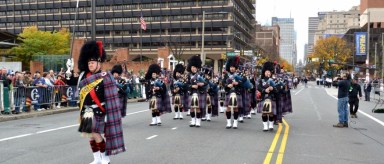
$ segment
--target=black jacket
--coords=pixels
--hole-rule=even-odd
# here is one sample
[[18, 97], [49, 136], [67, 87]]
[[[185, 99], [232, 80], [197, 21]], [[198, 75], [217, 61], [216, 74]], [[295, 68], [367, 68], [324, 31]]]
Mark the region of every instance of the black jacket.
[[358, 84], [351, 84], [349, 91], [349, 98], [358, 98], [358, 94], [360, 98], [361, 96], [362, 98], [362, 95], [361, 86]]

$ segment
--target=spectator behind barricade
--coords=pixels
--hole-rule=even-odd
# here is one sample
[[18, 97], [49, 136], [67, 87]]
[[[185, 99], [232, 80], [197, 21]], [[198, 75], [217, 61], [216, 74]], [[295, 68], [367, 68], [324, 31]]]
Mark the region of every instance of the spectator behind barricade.
[[43, 91], [43, 87], [44, 88], [48, 87], [45, 82], [45, 80], [41, 75], [39, 71], [36, 71], [34, 75], [34, 80], [32, 84], [32, 85], [37, 87], [38, 95], [37, 99], [37, 103], [34, 104], [34, 110], [37, 111], [41, 111], [46, 109], [40, 107], [44, 107], [40, 105], [43, 101], [43, 97], [42, 95]]
[[47, 72], [44, 72], [43, 75], [45, 81], [46, 87], [43, 89], [45, 94], [44, 97], [44, 105], [43, 105], [45, 109], [50, 109], [49, 104], [51, 104], [53, 100], [52, 99], [51, 93], [53, 92], [54, 86], [54, 81], [51, 81], [51, 74]]
[[57, 102], [57, 104], [56, 108], [61, 108], [61, 102], [66, 99], [65, 94], [65, 90], [64, 86], [67, 84], [63, 81], [63, 76], [59, 74], [57, 77], [56, 81], [54, 82], [55, 88], [55, 102]]
[[[26, 88], [28, 86], [24, 84], [24, 75], [20, 73], [17, 73], [16, 76], [15, 85], [14, 83], [15, 89], [15, 110], [11, 113], [15, 114], [19, 114], [20, 112], [20, 108], [23, 108], [25, 104]], [[26, 110], [23, 111], [26, 112]]]
[[55, 74], [53, 70], [50, 70], [49, 72], [50, 78], [49, 78], [52, 83], [56, 81], [56, 79], [57, 79]]
[[30, 86], [31, 85], [33, 81], [31, 73], [32, 72], [26, 71], [24, 75], [23, 82], [26, 86]]
[[364, 89], [365, 101], [370, 101], [370, 94], [372, 86], [371, 83], [368, 82], [368, 80], [366, 80], [363, 87]]

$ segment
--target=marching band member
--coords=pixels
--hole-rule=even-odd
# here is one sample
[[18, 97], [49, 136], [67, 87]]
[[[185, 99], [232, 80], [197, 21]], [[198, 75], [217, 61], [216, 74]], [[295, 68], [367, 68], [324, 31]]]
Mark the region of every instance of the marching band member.
[[174, 119], [183, 119], [183, 113], [182, 115], [183, 110], [184, 94], [185, 94], [186, 86], [184, 79], [184, 75], [185, 67], [181, 64], [177, 64], [173, 72], [173, 76], [174, 80], [173, 81], [173, 85], [170, 86], [172, 93], [172, 104], [174, 105], [174, 109], [175, 115]]
[[250, 77], [250, 81], [253, 86], [253, 87], [254, 88], [250, 89], [250, 93], [251, 107], [251, 111], [247, 116], [248, 119], [251, 119], [251, 115], [255, 115], [256, 113], [255, 114], [255, 109], [257, 105], [256, 93], [257, 87], [257, 83], [256, 85], [257, 78], [255, 74], [253, 73]]
[[[227, 73], [224, 78], [223, 81], [226, 93], [225, 104], [223, 105], [227, 107], [226, 113], [227, 119], [227, 123], [226, 128], [229, 129], [232, 127], [237, 130], [238, 123], [239, 109], [243, 107], [243, 103], [241, 93], [243, 90], [242, 82], [243, 78], [239, 75], [236, 72], [238, 68], [239, 64], [239, 57], [231, 57], [233, 58], [229, 58], [226, 64], [226, 69]], [[233, 110], [234, 119], [233, 124], [232, 126], [231, 115]]]
[[246, 117], [246, 115], [249, 119], [251, 108], [251, 89], [254, 88], [249, 78], [250, 70], [247, 65], [244, 65], [243, 70], [242, 76], [243, 78], [243, 92], [240, 94], [242, 94], [243, 104], [243, 108], [240, 108], [240, 113], [239, 122], [243, 123], [243, 117]]
[[222, 79], [223, 79], [226, 72], [223, 72], [222, 76], [219, 79], [219, 102], [218, 106], [219, 104], [219, 109], [220, 113], [224, 113], [225, 110], [226, 112], [226, 107], [224, 106], [225, 100], [225, 87], [223, 86]]
[[[93, 151], [94, 161], [90, 164], [100, 164], [98, 163], [106, 164], [110, 162], [109, 155], [114, 155], [125, 151], [123, 136], [121, 116], [121, 105], [118, 96], [117, 87], [113, 77], [109, 72], [101, 72], [101, 63], [105, 61], [106, 57], [106, 53], [101, 42], [91, 41], [86, 42], [81, 49], [81, 50], [78, 62], [78, 69], [82, 72], [79, 78], [79, 83], [78, 85], [80, 89], [79, 96], [80, 105], [79, 103], [80, 111], [80, 125], [78, 131], [85, 137], [90, 137], [90, 145]], [[73, 65], [72, 60], [66, 65]], [[102, 136], [104, 133], [104, 139]]]
[[170, 101], [170, 100], [165, 83], [160, 79], [159, 78], [161, 74], [161, 69], [159, 65], [157, 64], [153, 64], [151, 65], [150, 65], [147, 72], [145, 76], [146, 82], [147, 80], [146, 87], [145, 86], [146, 90], [147, 99], [149, 99], [149, 108], [152, 112], [152, 122], [148, 125], [150, 126], [154, 126], [156, 125], [161, 126], [161, 120], [160, 116], [161, 114], [171, 112]]
[[206, 67], [203, 68], [203, 69], [206, 81], [208, 84], [207, 99], [206, 104], [207, 110], [203, 110], [203, 121], [208, 120], [206, 121], [211, 121], [211, 117], [219, 116], [218, 115], [218, 92], [219, 88], [216, 81], [215, 83], [214, 81], [212, 68]]
[[114, 66], [111, 71], [111, 73], [115, 79], [116, 84], [118, 89], [119, 98], [122, 106], [122, 117], [125, 117], [126, 115], [126, 111], [127, 105], [128, 97], [127, 93], [128, 95], [130, 91], [130, 89], [128, 85], [125, 80], [125, 79], [122, 78], [121, 75], [123, 73], [123, 69], [121, 65], [114, 65]]
[[272, 78], [271, 79], [273, 72], [274, 68], [272, 62], [265, 62], [263, 66], [261, 79], [259, 80], [258, 85], [258, 90], [261, 94], [260, 98], [261, 100], [258, 104], [258, 113], [262, 113], [263, 126], [263, 130], [265, 131], [269, 130], [273, 130], [273, 126], [274, 124], [273, 120], [275, 113], [276, 115], [276, 92], [277, 92], [275, 84]]
[[204, 79], [199, 73], [198, 71], [201, 67], [202, 62], [199, 56], [193, 56], [189, 59], [188, 63], [187, 70], [189, 74], [187, 78], [187, 88], [189, 88], [190, 92], [190, 110], [191, 122], [190, 127], [201, 127], [202, 110], [206, 108], [206, 90], [207, 85]]

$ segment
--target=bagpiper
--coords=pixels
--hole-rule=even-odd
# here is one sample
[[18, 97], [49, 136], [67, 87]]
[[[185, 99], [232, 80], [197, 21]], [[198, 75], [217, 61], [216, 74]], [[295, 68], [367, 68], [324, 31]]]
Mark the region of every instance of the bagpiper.
[[130, 89], [125, 79], [121, 76], [123, 72], [123, 69], [121, 65], [114, 65], [111, 71], [111, 73], [113, 76], [115, 80], [118, 90], [119, 97], [122, 107], [122, 117], [125, 117], [126, 115], [126, 111], [128, 99], [128, 94], [130, 93]]
[[191, 122], [190, 127], [200, 127], [201, 125], [202, 112], [206, 107], [206, 106], [207, 84], [204, 79], [205, 78], [200, 75], [199, 71], [201, 67], [202, 62], [199, 56], [193, 56], [189, 59], [188, 63], [187, 70], [189, 73], [187, 77], [187, 88], [189, 89], [190, 97], [189, 99], [190, 109]]
[[172, 102], [174, 109], [175, 114], [174, 119], [183, 119], [183, 108], [184, 96], [186, 88], [186, 85], [184, 77], [184, 73], [185, 69], [184, 65], [180, 64], [177, 64], [173, 72], [173, 84], [170, 86], [172, 94]]
[[206, 81], [208, 84], [207, 96], [206, 101], [206, 110], [203, 110], [203, 116], [202, 121], [211, 121], [211, 117], [215, 117], [218, 116], [218, 94], [219, 88], [216, 80], [216, 82], [215, 83], [213, 76], [213, 71], [211, 67], [209, 67], [205, 66], [204, 68], [203, 66], [203, 70]]
[[[78, 78], [78, 86], [80, 90], [79, 94], [80, 120], [80, 124], [78, 130], [84, 137], [89, 137], [90, 139], [89, 143], [93, 152], [94, 160], [91, 164], [100, 164], [98, 163], [106, 164], [110, 162], [109, 156], [117, 154], [125, 151], [125, 147], [123, 137], [121, 106], [117, 90], [117, 86], [110, 72], [102, 72], [101, 67], [101, 63], [105, 61], [106, 57], [106, 53], [102, 45], [102, 42], [97, 41], [88, 41], [82, 46], [78, 62], [78, 69], [82, 72]], [[67, 64], [69, 68], [73, 68], [73, 64], [71, 61]], [[103, 133], [105, 137], [101, 137]], [[74, 79], [73, 75], [71, 78]]]
[[147, 72], [145, 76], [146, 82], [146, 92], [147, 98], [149, 101], [149, 108], [151, 111], [152, 116], [152, 120], [149, 126], [154, 126], [156, 125], [161, 126], [162, 122], [161, 123], [161, 118], [160, 116], [164, 113], [170, 113], [171, 111], [170, 99], [165, 83], [159, 78], [161, 74], [161, 69], [159, 65], [157, 64], [151, 64], [149, 67]]
[[[235, 57], [229, 58], [226, 64], [226, 69], [227, 73], [226, 73], [222, 82], [225, 88], [226, 95], [225, 100], [225, 104], [223, 105], [227, 107], [226, 113], [227, 121], [226, 129], [230, 129], [232, 127], [237, 130], [238, 123], [239, 109], [243, 107], [242, 95], [241, 94], [244, 90], [242, 85], [243, 83], [243, 79], [237, 72], [237, 71], [239, 64], [239, 56]], [[232, 123], [231, 118], [232, 112], [234, 117], [233, 124]]]
[[258, 104], [258, 113], [262, 113], [263, 129], [264, 131], [273, 130], [274, 122], [274, 116], [276, 113], [276, 95], [277, 91], [275, 83], [273, 79], [272, 80], [272, 75], [274, 70], [274, 66], [272, 62], [268, 62], [264, 63], [262, 71], [261, 78], [258, 83], [258, 90], [260, 93], [260, 101]]

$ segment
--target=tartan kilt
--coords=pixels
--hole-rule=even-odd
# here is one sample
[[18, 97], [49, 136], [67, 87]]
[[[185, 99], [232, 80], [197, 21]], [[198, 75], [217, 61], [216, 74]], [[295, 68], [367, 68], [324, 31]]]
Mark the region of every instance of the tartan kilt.
[[[206, 109], [206, 105], [207, 93], [198, 93], [199, 104], [199, 108], [202, 110]], [[192, 96], [191, 97], [192, 99]]]
[[285, 94], [284, 94], [283, 98], [284, 102], [282, 110], [282, 114], [291, 113], [292, 113], [292, 104], [290, 91], [289, 91]]
[[[242, 95], [240, 94], [236, 94], [237, 101], [238, 105], [238, 108], [243, 108], [243, 102]], [[224, 104], [225, 108], [226, 106], [227, 108], [228, 104], [230, 97], [230, 93], [228, 93], [227, 95], [226, 93]]]
[[[183, 106], [184, 102], [183, 104], [184, 100], [184, 96], [182, 95], [180, 95], [180, 105]], [[175, 105], [175, 97], [177, 95], [175, 95], [173, 96], [172, 97], [172, 103], [171, 101], [172, 105]]]
[[184, 99], [183, 102], [183, 110], [186, 111], [189, 109], [190, 109], [191, 101], [191, 96], [188, 94], [184, 94], [183, 99]]
[[214, 95], [213, 96], [211, 95], [206, 94], [208, 95], [206, 96], [210, 96], [211, 100], [211, 105], [213, 106], [217, 105], [218, 101], [218, 97]]
[[[163, 111], [164, 109], [163, 102], [162, 98], [156, 97], [156, 103], [157, 111], [158, 109], [160, 113], [161, 113], [165, 112]], [[150, 105], [151, 101], [149, 101], [149, 108], [150, 110]]]
[[243, 100], [243, 109], [242, 114], [247, 115], [248, 115], [251, 109], [251, 97], [249, 92], [248, 91], [244, 91], [242, 94]]
[[[257, 113], [262, 113], [263, 106], [264, 102], [264, 100], [260, 101], [257, 105]], [[272, 101], [271, 99], [272, 109], [272, 111], [275, 116], [277, 112], [276, 101]]]
[[92, 123], [92, 132], [102, 134], [104, 134], [105, 128], [105, 120], [106, 114], [101, 115], [103, 116], [94, 115], [94, 117]]

